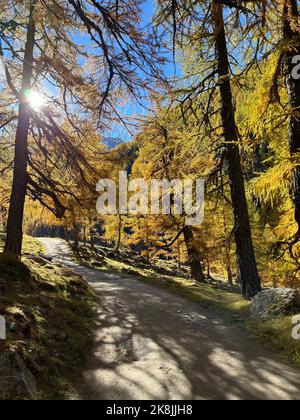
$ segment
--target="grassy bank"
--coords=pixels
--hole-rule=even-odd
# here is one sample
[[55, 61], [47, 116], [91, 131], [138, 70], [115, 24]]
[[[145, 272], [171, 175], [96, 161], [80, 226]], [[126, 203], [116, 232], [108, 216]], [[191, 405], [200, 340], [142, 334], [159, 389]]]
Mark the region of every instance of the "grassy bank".
[[[27, 237], [24, 243], [25, 256], [22, 263], [10, 263], [0, 258], [0, 276], [1, 282], [0, 305], [0, 315], [5, 316], [8, 328], [8, 336], [6, 341], [0, 341], [0, 352], [15, 350], [19, 354], [35, 377], [37, 381], [38, 394], [40, 399], [66, 399], [72, 391], [72, 378], [79, 373], [84, 360], [85, 353], [89, 346], [93, 324], [93, 294], [86, 282], [80, 277], [65, 269], [57, 266], [43, 257], [43, 246], [35, 240]], [[18, 395], [0, 395], [1, 399], [16, 399]]]
[[196, 284], [185, 279], [173, 278], [162, 278], [158, 279], [153, 277], [147, 278], [148, 281], [169, 289], [178, 294], [196, 302], [202, 305], [214, 306], [225, 311], [239, 320], [240, 324], [250, 332], [257, 336], [268, 346], [279, 352], [284, 359], [300, 368], [300, 340], [294, 340], [292, 337], [292, 316], [279, 316], [271, 320], [265, 321], [254, 320], [251, 316], [250, 309], [251, 303], [244, 300], [240, 293], [230, 292], [220, 289], [216, 286]]

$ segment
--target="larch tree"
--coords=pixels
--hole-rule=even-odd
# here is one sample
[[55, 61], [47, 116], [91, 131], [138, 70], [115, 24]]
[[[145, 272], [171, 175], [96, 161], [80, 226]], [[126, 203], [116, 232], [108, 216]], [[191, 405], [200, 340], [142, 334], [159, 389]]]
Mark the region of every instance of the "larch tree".
[[[299, 62], [300, 50], [300, 31], [298, 2], [295, 0], [282, 0], [273, 4], [268, 2], [267, 6], [272, 14], [277, 16], [277, 27], [279, 27], [279, 35], [278, 45], [276, 49], [279, 50], [279, 60], [275, 70], [274, 82], [272, 88], [275, 93], [275, 99], [281, 103], [281, 96], [279, 90], [278, 81], [280, 74], [284, 77], [285, 86], [288, 99], [289, 112], [288, 133], [288, 141], [291, 160], [294, 166], [292, 173], [292, 180], [290, 188], [290, 193], [294, 207], [294, 218], [297, 225], [297, 230], [295, 234], [286, 241], [281, 244], [287, 247], [292, 258], [296, 261], [295, 251], [294, 247], [297, 246], [300, 239], [300, 168], [298, 163], [300, 148], [300, 79], [294, 66]], [[266, 23], [271, 25], [271, 21]], [[270, 31], [274, 30], [271, 26]]]
[[[191, 74], [187, 79], [191, 83], [185, 82], [184, 87], [177, 89], [178, 94], [176, 99], [180, 104], [181, 110], [193, 112], [193, 101], [196, 97], [206, 113], [200, 124], [207, 124], [216, 114], [220, 115], [220, 124], [212, 130], [215, 132], [222, 130], [217, 151], [219, 158], [219, 167], [221, 171], [226, 162], [226, 173], [229, 179], [232, 205], [235, 222], [235, 239], [240, 281], [244, 295], [248, 300], [255, 296], [261, 289], [261, 282], [258, 272], [251, 231], [240, 150], [240, 144], [238, 130], [235, 117], [235, 109], [231, 84], [232, 72], [229, 59], [228, 42], [232, 36], [228, 32], [226, 37], [223, 7], [223, 0], [212, 0], [211, 2], [205, 1], [195, 3], [178, 1], [162, 2], [158, 19], [158, 23], [162, 23], [172, 33], [174, 48], [178, 47], [183, 53], [186, 48], [194, 50], [194, 55], [202, 65], [192, 69]], [[229, 4], [230, 7], [236, 7], [233, 12], [226, 12], [228, 26], [232, 27], [233, 13], [244, 10], [242, 3]], [[215, 100], [219, 91], [219, 101]], [[235, 57], [233, 52], [230, 57]]]
[[[300, 237], [300, 171], [298, 162], [300, 146], [300, 119], [299, 115], [300, 101], [300, 81], [297, 66], [299, 62], [300, 48], [300, 43], [299, 6], [297, 1], [293, 0], [280, 0], [276, 1], [264, 1], [263, 8], [262, 18], [258, 25], [259, 30], [257, 35], [260, 43], [265, 49], [265, 54], [261, 54], [259, 61], [265, 66], [270, 57], [276, 57], [277, 62], [273, 63], [269, 100], [265, 108], [264, 116], [272, 109], [274, 114], [269, 120], [277, 118], [281, 121], [281, 126], [285, 128], [288, 120], [288, 126], [286, 138], [289, 149], [289, 160], [293, 167], [291, 171], [289, 190], [294, 209], [294, 221], [296, 225], [295, 231], [288, 237], [277, 243], [277, 249], [284, 249], [284, 253], [288, 252], [290, 256], [296, 264], [298, 259], [296, 252]], [[276, 104], [281, 110], [275, 108]], [[259, 5], [258, 0], [255, 4]], [[262, 121], [266, 121], [265, 117]]]
[[[52, 144], [60, 145], [60, 150], [69, 155], [69, 161], [76, 162], [81, 159], [67, 136], [54, 120], [60, 106], [65, 111], [68, 99], [79, 87], [88, 86], [80, 75], [76, 62], [79, 49], [69, 39], [70, 33], [74, 28], [75, 23], [70, 14], [63, 4], [28, 1], [15, 3], [10, 1], [6, 4], [12, 17], [1, 34], [1, 54], [5, 64], [6, 81], [9, 89], [16, 99], [18, 106], [15, 140], [14, 167], [10, 202], [7, 225], [7, 234], [4, 253], [11, 256], [20, 257], [22, 248], [23, 224], [24, 208], [27, 191], [37, 198], [47, 195], [51, 197], [58, 216], [61, 217], [65, 212], [54, 191], [43, 187], [37, 179], [42, 179], [43, 183], [51, 184], [51, 180], [47, 178], [45, 174], [35, 167], [31, 157], [33, 148], [29, 146], [29, 138], [31, 134], [45, 160], [51, 159], [45, 143], [45, 138]], [[64, 98], [61, 103], [53, 101], [52, 107], [42, 106], [39, 94], [43, 90], [43, 83], [50, 83], [53, 89], [64, 90]], [[28, 174], [28, 165], [35, 172], [35, 176]], [[34, 101], [38, 102], [35, 109]]]
[[[110, 1], [99, 3], [95, 1], [37, 1], [31, 0], [19, 1], [2, 1], [3, 12], [8, 11], [2, 20], [0, 33], [1, 47], [0, 53], [5, 63], [5, 75], [8, 88], [18, 107], [18, 114], [8, 117], [4, 124], [14, 124], [14, 118], [17, 118], [15, 139], [14, 170], [7, 226], [7, 235], [4, 253], [17, 258], [21, 257], [25, 198], [27, 193], [45, 204], [44, 196], [52, 198], [55, 214], [62, 218], [66, 210], [58, 197], [61, 188], [55, 191], [54, 184], [35, 164], [29, 140], [30, 135], [39, 153], [46, 161], [51, 160], [48, 145], [54, 145], [66, 159], [66, 163], [72, 167], [85, 182], [85, 167], [90, 167], [80, 150], [72, 144], [72, 139], [60, 124], [66, 118], [74, 131], [79, 131], [80, 120], [92, 120], [97, 130], [104, 130], [111, 119], [120, 118], [117, 105], [124, 93], [138, 99], [148, 84], [146, 80], [152, 81], [162, 77], [157, 69], [160, 60], [154, 60], [156, 47], [149, 33], [142, 33], [139, 2]], [[33, 102], [38, 99], [39, 92], [46, 97], [45, 103], [35, 108]], [[93, 49], [82, 38], [81, 33], [87, 34], [93, 44]], [[32, 171], [29, 175], [28, 165]]]
[[18, 93], [20, 101], [15, 141], [14, 170], [12, 189], [7, 224], [7, 235], [4, 253], [21, 256], [23, 228], [22, 230], [24, 209], [27, 186], [27, 169], [28, 147], [28, 141], [30, 117], [27, 100], [25, 94], [32, 88], [33, 68], [36, 29], [34, 16], [35, 10], [35, 2], [31, 2], [28, 6], [29, 16], [26, 31], [26, 39], [24, 49], [24, 54], [21, 87], [21, 92]]
[[[290, 108], [291, 108], [291, 115], [289, 121], [288, 135], [291, 157], [295, 158], [299, 157], [300, 149], [300, 77], [295, 77], [293, 72], [295, 65], [294, 56], [300, 56], [300, 28], [299, 21], [298, 2], [295, 0], [283, 0], [282, 21], [282, 31], [283, 41], [286, 45], [283, 57], [284, 73]], [[297, 164], [293, 172], [293, 179], [291, 191], [295, 208], [295, 220], [298, 226], [298, 230], [296, 234], [296, 240], [300, 240], [300, 168]]]
[[213, 0], [212, 5], [212, 20], [214, 27], [217, 65], [219, 80], [219, 86], [221, 106], [221, 116], [223, 128], [225, 156], [230, 184], [231, 197], [235, 221], [235, 239], [239, 272], [239, 279], [241, 283], [244, 296], [247, 298], [253, 298], [261, 289], [261, 281], [258, 273], [252, 237], [244, 180], [239, 147], [238, 129], [236, 123], [230, 76], [231, 71], [229, 62], [225, 29], [223, 14], [223, 6], [221, 0]]
[[[170, 113], [158, 106], [157, 116], [149, 119], [145, 124], [143, 129], [138, 137], [141, 149], [133, 168], [136, 175], [141, 176], [150, 183], [154, 179], [171, 182], [176, 179], [184, 180], [193, 177], [197, 178], [197, 174], [193, 174], [193, 161], [198, 158], [198, 152], [195, 147], [194, 153], [187, 141], [188, 131], [184, 126], [180, 118], [180, 113], [175, 109]], [[206, 279], [203, 270], [203, 257], [197, 243], [194, 232], [194, 228], [185, 224], [186, 212], [179, 215], [174, 211], [174, 206], [172, 206], [171, 214], [160, 218], [161, 226], [156, 228], [156, 232], [162, 233], [160, 240], [161, 244], [161, 248], [171, 248], [182, 236], [186, 246], [191, 273], [191, 277], [198, 282], [206, 283]], [[171, 188], [172, 191], [162, 191], [162, 193], [169, 193], [171, 198], [171, 202], [174, 201], [175, 190]]]

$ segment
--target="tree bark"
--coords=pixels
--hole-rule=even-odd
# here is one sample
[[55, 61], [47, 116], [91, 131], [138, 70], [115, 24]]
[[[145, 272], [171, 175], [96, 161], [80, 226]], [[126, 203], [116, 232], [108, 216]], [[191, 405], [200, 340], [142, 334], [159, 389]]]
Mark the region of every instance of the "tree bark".
[[231, 196], [235, 222], [235, 237], [237, 258], [243, 294], [246, 299], [251, 299], [262, 290], [260, 278], [258, 273], [251, 232], [250, 221], [247, 202], [239, 148], [238, 142], [239, 142], [234, 110], [232, 93], [230, 79], [230, 66], [228, 56], [223, 14], [223, 8], [221, 0], [212, 0], [212, 16], [215, 32], [215, 42], [219, 79], [219, 86], [221, 101], [221, 115], [224, 134], [224, 148], [226, 152], [226, 159], [231, 192]]
[[179, 241], [178, 240], [177, 247], [177, 254], [178, 270], [181, 271], [181, 246]]
[[[288, 136], [290, 149], [290, 154], [292, 158], [300, 152], [300, 79], [294, 78], [292, 72], [294, 66], [293, 61], [294, 56], [300, 55], [300, 40], [299, 15], [296, 0], [285, 0], [283, 10], [283, 37], [288, 46], [284, 56], [284, 72], [287, 91], [289, 100], [289, 104], [292, 110], [292, 113], [289, 120]], [[294, 205], [294, 217], [298, 227], [296, 237], [300, 238], [300, 166], [298, 165], [293, 172], [293, 180], [291, 188], [291, 195]]]
[[90, 246], [93, 251], [95, 250], [95, 240], [94, 233], [94, 229], [91, 225], [90, 230]]
[[25, 49], [22, 78], [22, 89], [20, 95], [20, 99], [18, 119], [15, 143], [14, 168], [12, 189], [11, 194], [7, 225], [7, 234], [4, 253], [20, 259], [22, 253], [23, 225], [24, 210], [28, 181], [27, 174], [28, 152], [28, 142], [30, 119], [30, 109], [25, 94], [31, 87], [33, 72], [35, 33], [35, 26], [34, 15], [35, 3], [33, 2], [30, 8], [30, 11]]
[[227, 282], [229, 286], [232, 286], [233, 284], [233, 276], [232, 271], [230, 263], [228, 266], [227, 264]]
[[[227, 278], [228, 285], [232, 286], [233, 284], [233, 277], [231, 261], [231, 245], [229, 240], [226, 240], [225, 246], [225, 250], [226, 256], [225, 255], [226, 260], [226, 264]], [[227, 224], [225, 208], [223, 208], [223, 214], [224, 228], [225, 236], [227, 237], [228, 232], [227, 228]]]
[[91, 216], [88, 220], [89, 228], [89, 236], [90, 242], [89, 240], [91, 250], [94, 251], [95, 249], [95, 236], [94, 221], [92, 217]]
[[74, 241], [73, 245], [73, 249], [75, 253], [79, 253], [80, 234], [80, 227], [75, 218], [74, 217], [73, 223], [72, 221], [73, 227]]
[[83, 224], [83, 243], [85, 247], [87, 243], [87, 224], [86, 219], [84, 219]]
[[207, 260], [207, 278], [211, 280], [212, 279], [210, 271], [210, 262], [211, 261]]
[[199, 253], [199, 252], [195, 246], [194, 241], [194, 235], [191, 227], [189, 226], [185, 226], [183, 232], [189, 258], [189, 262], [191, 269], [191, 275], [193, 279], [197, 281], [202, 283], [206, 283], [205, 274], [204, 276], [201, 260]]

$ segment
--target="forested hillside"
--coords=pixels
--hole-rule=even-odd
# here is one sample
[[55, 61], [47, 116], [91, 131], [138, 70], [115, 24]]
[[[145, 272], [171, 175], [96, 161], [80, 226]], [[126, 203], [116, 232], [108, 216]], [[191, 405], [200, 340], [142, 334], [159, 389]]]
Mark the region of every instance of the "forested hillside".
[[[73, 330], [70, 326], [82, 313], [84, 329], [91, 330], [92, 291], [85, 280], [73, 279], [72, 272], [91, 280], [92, 274], [81, 273], [77, 266], [119, 276], [133, 276], [184, 297], [232, 314], [243, 322], [248, 319], [250, 303], [265, 306], [250, 328], [271, 342], [293, 362], [300, 363], [299, 341], [290, 337], [300, 306], [300, 38], [299, 5], [296, 0], [200, 0], [146, 0], [0, 0], [0, 247], [0, 314], [7, 323], [8, 339], [0, 342], [3, 349], [22, 353], [28, 366], [33, 363], [26, 346], [17, 342], [28, 339], [35, 352], [48, 352], [42, 322], [57, 336], [58, 325], [49, 319], [58, 315], [54, 308], [59, 300], [67, 313], [67, 337], [71, 350], [80, 352], [80, 361], [65, 374], [69, 360], [64, 360], [61, 371], [55, 373], [55, 381], [66, 380], [56, 394], [44, 378], [48, 371], [42, 370], [41, 398], [52, 396], [66, 398], [74, 370], [81, 368], [86, 342], [72, 341]], [[61, 260], [51, 241], [44, 248], [29, 237], [59, 238], [67, 241], [72, 258]], [[43, 300], [50, 299], [47, 293], [59, 293], [43, 314], [37, 291], [45, 279], [52, 275], [54, 279]], [[28, 337], [18, 327], [25, 320], [33, 324]], [[148, 200], [154, 192], [161, 192], [161, 201]], [[22, 275], [26, 284], [26, 299], [21, 295]], [[44, 360], [35, 354], [34, 361], [40, 365]], [[38, 376], [40, 367], [30, 366]], [[204, 187], [204, 202], [198, 203]], [[73, 306], [72, 299], [80, 305], [77, 311]], [[39, 265], [43, 268], [40, 276], [36, 275]], [[197, 222], [189, 223], [197, 212]], [[50, 357], [50, 372], [55, 363]], [[32, 312], [26, 313], [32, 301]], [[14, 292], [13, 276], [17, 278]], [[63, 265], [70, 270], [61, 272]]]

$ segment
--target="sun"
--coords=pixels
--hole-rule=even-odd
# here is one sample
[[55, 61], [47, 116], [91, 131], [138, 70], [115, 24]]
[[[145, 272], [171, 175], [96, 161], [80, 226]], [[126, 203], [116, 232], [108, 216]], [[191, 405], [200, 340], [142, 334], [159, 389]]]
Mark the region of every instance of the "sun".
[[25, 92], [25, 96], [31, 108], [36, 111], [40, 111], [43, 107], [45, 104], [45, 98], [43, 95], [36, 91], [30, 89]]

